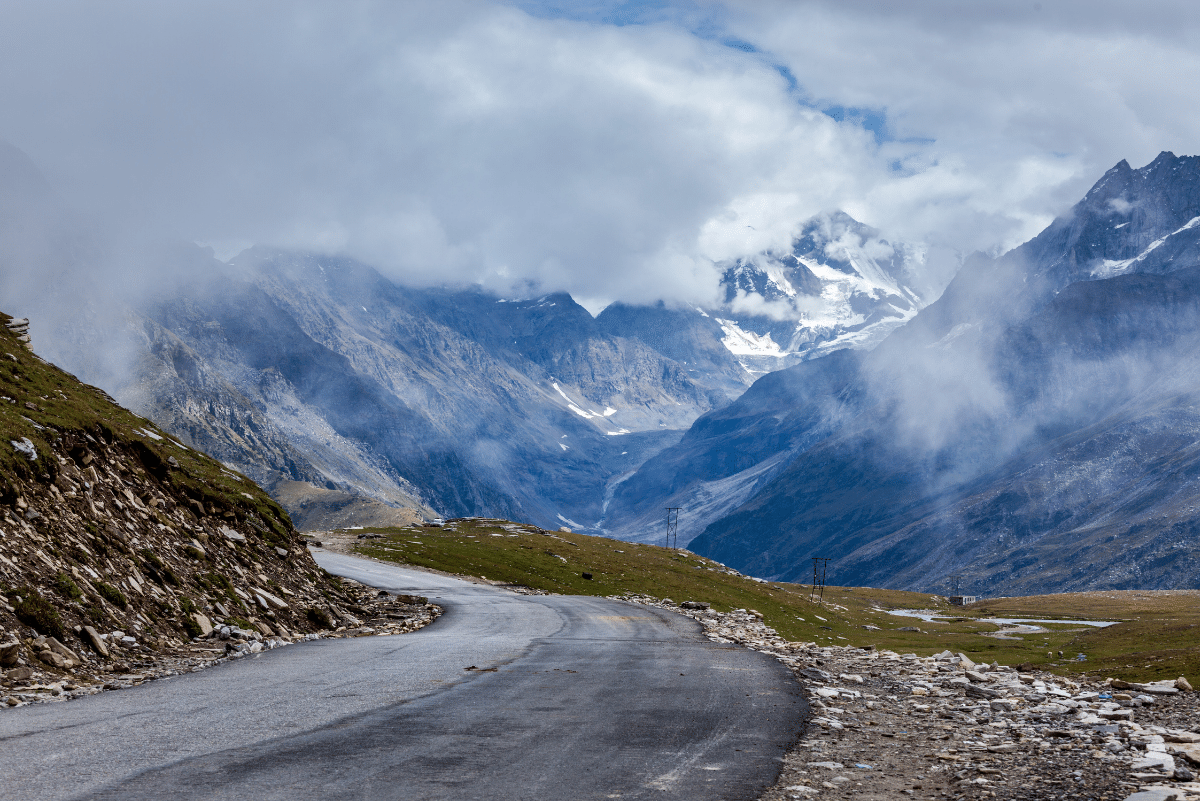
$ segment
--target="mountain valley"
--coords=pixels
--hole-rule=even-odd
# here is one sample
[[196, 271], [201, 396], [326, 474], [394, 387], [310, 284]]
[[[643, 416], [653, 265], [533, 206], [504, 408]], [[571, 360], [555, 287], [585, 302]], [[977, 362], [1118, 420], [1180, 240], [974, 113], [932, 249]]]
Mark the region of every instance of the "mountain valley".
[[[841, 582], [948, 592], [952, 579], [985, 594], [1186, 583], [1196, 562], [1193, 448], [1200, 246], [1198, 160], [1165, 153], [1140, 171], [1123, 162], [1104, 175], [1083, 200], [1034, 239], [1001, 257], [970, 256], [944, 291], [928, 278], [923, 247], [896, 243], [838, 211], [799, 225], [789, 251], [761, 253], [721, 264], [723, 299], [708, 306], [611, 304], [595, 316], [564, 292], [509, 299], [474, 288], [407, 288], [353, 259], [252, 247], [224, 263], [196, 245], [154, 250], [167, 276], [134, 293], [89, 282], [80, 259], [103, 250], [65, 213], [29, 164], [7, 153], [9, 225], [0, 232], [7, 259], [48, 264], [61, 278], [50, 292], [15, 284], [43, 352], [171, 433], [267, 487], [306, 527], [399, 524], [443, 516], [500, 517], [643, 542], [661, 542], [665, 506], [680, 507], [680, 543], [756, 576], [801, 579], [812, 556], [828, 556]], [[41, 229], [29, 223], [12, 193], [35, 197]]]

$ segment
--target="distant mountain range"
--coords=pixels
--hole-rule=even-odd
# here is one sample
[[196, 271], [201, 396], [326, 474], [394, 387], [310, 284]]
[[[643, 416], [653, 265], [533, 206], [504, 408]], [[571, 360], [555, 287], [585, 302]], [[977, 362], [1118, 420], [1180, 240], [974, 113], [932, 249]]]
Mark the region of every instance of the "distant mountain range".
[[814, 556], [831, 557], [830, 578], [838, 583], [996, 594], [1094, 588], [1196, 586], [1200, 556], [1200, 447], [1200, 159], [1163, 154], [1139, 171], [1124, 162], [1111, 169], [1073, 209], [1029, 242], [998, 258], [972, 255], [942, 293], [919, 245], [896, 243], [838, 211], [802, 223], [787, 251], [750, 254], [721, 265], [723, 299], [707, 307], [617, 303], [594, 317], [564, 293], [507, 299], [469, 288], [416, 289], [399, 286], [368, 265], [337, 257], [253, 248], [226, 263], [193, 245], [113, 255], [56, 199], [23, 154], [0, 147], [0, 253], [9, 308], [29, 317], [38, 350], [179, 437], [261, 482], [305, 525], [456, 515], [493, 515], [653, 542], [663, 535], [663, 507], [681, 507], [680, 543], [755, 576], [803, 580]]
[[[831, 580], [841, 584], [950, 590], [953, 576], [967, 592], [984, 595], [1089, 589], [1197, 587], [1200, 558], [1200, 196], [1200, 159], [1164, 153], [1140, 171], [1122, 162], [1104, 175], [1080, 203], [1031, 241], [995, 260], [977, 257], [967, 264], [939, 299], [869, 354], [834, 354], [766, 377], [731, 405], [701, 417], [678, 444], [649, 461], [621, 487], [635, 497], [661, 486], [690, 493], [692, 508], [704, 509], [706, 488], [759, 472], [775, 472], [733, 510], [708, 522], [690, 548], [755, 575], [802, 581], [814, 556], [830, 557]], [[779, 444], [755, 450], [745, 438], [753, 430]]]
[[[726, 302], [706, 308], [613, 304], [595, 318], [564, 293], [505, 299], [473, 289], [415, 289], [398, 286], [370, 267], [348, 259], [252, 248], [225, 264], [199, 246], [182, 246], [152, 254], [158, 265], [129, 279], [151, 287], [106, 286], [107, 272], [88, 263], [104, 250], [64, 208], [22, 153], [0, 147], [0, 217], [0, 250], [29, 282], [10, 281], [9, 294], [33, 319], [34, 334], [46, 355], [182, 438], [250, 476], [273, 492], [306, 525], [342, 520], [346, 506], [383, 520], [396, 508], [411, 517], [490, 515], [603, 532], [613, 493], [647, 458], [674, 443], [699, 415], [726, 406], [760, 375], [816, 355], [837, 344], [866, 346], [913, 315], [923, 298], [905, 283], [919, 265], [919, 249], [891, 245], [844, 214], [823, 215], [802, 227], [790, 254], [759, 254], [724, 265]], [[56, 274], [51, 287], [37, 277]]]

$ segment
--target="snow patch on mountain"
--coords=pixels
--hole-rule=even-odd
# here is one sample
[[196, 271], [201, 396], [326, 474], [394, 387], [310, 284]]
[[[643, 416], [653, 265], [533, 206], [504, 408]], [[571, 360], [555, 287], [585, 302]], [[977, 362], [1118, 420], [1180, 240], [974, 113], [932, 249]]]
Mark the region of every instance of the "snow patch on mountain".
[[736, 321], [720, 318], [716, 318], [725, 336], [722, 341], [726, 348], [735, 355], [765, 356], [784, 357], [789, 355], [781, 350], [778, 344], [773, 341], [772, 336], [769, 332], [761, 336], [751, 331], [745, 331], [741, 329]]
[[721, 309], [697, 310], [720, 323], [723, 344], [750, 374], [769, 372], [842, 348], [871, 348], [939, 295], [945, 284], [930, 285], [925, 274], [927, 250], [923, 245], [890, 242], [874, 229], [839, 211], [814, 217], [799, 227], [789, 252], [769, 251], [725, 264], [722, 281], [726, 297]]
[[[1142, 262], [1155, 251], [1172, 238], [1200, 225], [1200, 217], [1194, 217], [1178, 229], [1154, 241], [1135, 257], [1129, 259], [1119, 260], [1104, 259], [1092, 272], [1092, 278], [1107, 278], [1122, 274], [1133, 270], [1138, 263]], [[1115, 226], [1119, 228], [1123, 226]]]

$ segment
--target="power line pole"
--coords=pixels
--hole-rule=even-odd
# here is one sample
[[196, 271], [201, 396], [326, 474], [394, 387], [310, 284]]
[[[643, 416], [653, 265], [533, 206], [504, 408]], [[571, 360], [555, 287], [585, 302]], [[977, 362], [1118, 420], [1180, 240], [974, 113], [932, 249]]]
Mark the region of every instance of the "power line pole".
[[813, 602], [819, 592], [821, 602], [823, 603], [823, 593], [825, 585], [827, 568], [827, 564], [830, 558], [816, 557], [812, 557], [813, 563], [813, 582], [812, 591], [810, 595], [810, 602]]
[[672, 540], [673, 538], [677, 548], [677, 535], [679, 515], [682, 507], [667, 507], [667, 524], [666, 545], [667, 549], [672, 547]]

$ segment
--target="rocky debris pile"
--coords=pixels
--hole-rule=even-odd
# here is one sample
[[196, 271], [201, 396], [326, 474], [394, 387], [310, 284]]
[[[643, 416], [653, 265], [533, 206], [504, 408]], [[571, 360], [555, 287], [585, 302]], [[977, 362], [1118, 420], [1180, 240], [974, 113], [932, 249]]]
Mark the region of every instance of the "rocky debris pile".
[[889, 799], [1094, 799], [1098, 801], [1200, 801], [1200, 719], [1196, 697], [1186, 680], [1138, 685], [1113, 680], [1086, 682], [994, 664], [977, 664], [963, 655], [946, 652], [929, 657], [842, 646], [827, 646], [782, 640], [753, 609], [720, 614], [695, 601], [677, 605], [668, 600], [626, 595], [620, 599], [672, 609], [700, 621], [712, 641], [734, 643], [772, 655], [793, 670], [807, 691], [814, 713], [801, 740], [786, 759], [779, 783], [761, 797], [766, 801], [817, 798]]
[[[336, 607], [338, 618], [329, 613], [329, 619], [318, 621], [331, 630], [322, 636], [329, 637], [350, 637], [374, 635], [392, 635], [412, 632], [433, 622], [443, 611], [441, 607], [429, 603], [426, 597], [403, 594], [391, 594], [384, 590], [377, 590], [349, 579], [342, 579], [341, 584], [344, 592], [356, 600], [347, 607], [349, 611]], [[224, 639], [219, 630], [213, 636]]]
[[63, 701], [107, 690], [127, 688], [151, 680], [202, 670], [220, 663], [299, 642], [321, 639], [402, 634], [414, 631], [436, 620], [443, 610], [420, 596], [392, 595], [343, 578], [341, 582], [342, 597], [348, 600], [345, 606], [331, 604], [324, 612], [332, 618], [336, 609], [340, 617], [328, 621], [331, 630], [308, 633], [266, 636], [259, 628], [241, 628], [237, 618], [216, 618], [210, 630], [181, 648], [158, 653], [142, 648], [136, 638], [119, 630], [95, 635], [112, 660], [105, 662], [82, 650], [77, 654], [53, 637], [40, 637], [25, 644], [38, 660], [34, 666], [18, 664], [21, 642], [15, 641], [0, 645], [0, 665], [17, 665], [6, 672], [0, 691], [0, 708], [39, 702]]
[[240, 645], [286, 643], [322, 629], [351, 634], [412, 630], [437, 615], [422, 599], [375, 599], [374, 591], [329, 575], [317, 565], [282, 509], [252, 482], [113, 403], [103, 392], [80, 383], [24, 348], [11, 320], [0, 314], [0, 481], [0, 697], [9, 705], [135, 681], [195, 669], [226, 657], [225, 643], [210, 636], [224, 627], [251, 634]]

